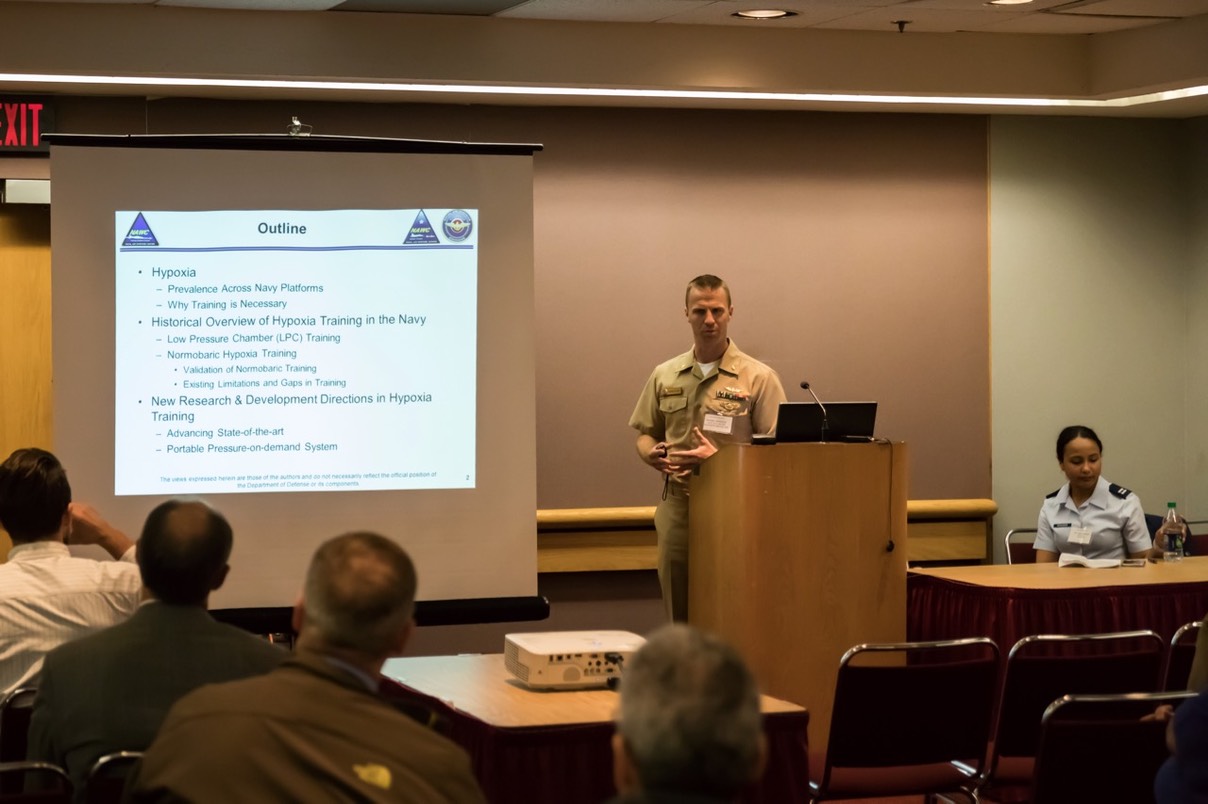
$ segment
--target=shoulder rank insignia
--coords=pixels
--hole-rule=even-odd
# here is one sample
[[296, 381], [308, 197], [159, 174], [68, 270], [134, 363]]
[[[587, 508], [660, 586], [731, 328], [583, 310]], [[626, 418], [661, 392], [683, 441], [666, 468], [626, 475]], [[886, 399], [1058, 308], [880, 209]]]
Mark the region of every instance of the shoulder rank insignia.
[[375, 763], [367, 763], [363, 764], [354, 764], [353, 769], [357, 776], [365, 783], [385, 790], [390, 790], [392, 785], [392, 775], [390, 770], [385, 766]]
[[1045, 499], [1051, 499], [1057, 496], [1057, 495], [1060, 491], [1060, 489], [1058, 489], [1046, 495]]
[[1126, 499], [1133, 493], [1128, 489], [1113, 483], [1109, 484], [1109, 485], [1109, 492], [1114, 496], [1121, 499]]

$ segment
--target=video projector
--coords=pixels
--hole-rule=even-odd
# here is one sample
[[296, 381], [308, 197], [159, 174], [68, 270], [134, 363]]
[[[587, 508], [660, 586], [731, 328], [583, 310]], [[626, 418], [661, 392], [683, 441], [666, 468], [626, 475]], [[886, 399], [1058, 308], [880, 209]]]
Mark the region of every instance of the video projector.
[[528, 687], [538, 689], [578, 689], [608, 686], [620, 678], [623, 665], [646, 641], [641, 637], [626, 631], [572, 631], [568, 632], [516, 633], [505, 635], [505, 664], [508, 671]]

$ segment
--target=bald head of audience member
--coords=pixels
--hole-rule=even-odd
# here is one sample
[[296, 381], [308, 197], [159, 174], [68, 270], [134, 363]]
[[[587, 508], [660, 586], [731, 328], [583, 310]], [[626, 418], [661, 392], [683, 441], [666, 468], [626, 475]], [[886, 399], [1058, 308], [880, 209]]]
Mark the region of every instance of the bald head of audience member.
[[375, 673], [386, 659], [401, 653], [413, 630], [417, 574], [411, 559], [398, 544], [376, 533], [353, 532], [328, 540], [316, 551], [307, 573], [302, 598], [295, 610], [294, 627], [299, 633], [298, 647], [333, 655]]
[[69, 506], [71, 502], [71, 489], [63, 466], [52, 453], [38, 448], [25, 448], [14, 451], [0, 466], [0, 524], [8, 533], [14, 544], [48, 540], [63, 540], [70, 527]]
[[685, 625], [670, 625], [655, 632], [625, 666], [622, 678], [618, 727], [613, 739], [614, 779], [623, 796], [656, 791], [727, 801], [736, 800], [745, 786], [756, 780], [764, 768], [765, 748], [758, 690], [753, 676], [736, 651], [719, 638]]
[[211, 592], [221, 587], [227, 576], [233, 541], [232, 528], [223, 515], [201, 501], [176, 499], [159, 504], [147, 517], [138, 543], [137, 560], [145, 590], [162, 604], [206, 607]]

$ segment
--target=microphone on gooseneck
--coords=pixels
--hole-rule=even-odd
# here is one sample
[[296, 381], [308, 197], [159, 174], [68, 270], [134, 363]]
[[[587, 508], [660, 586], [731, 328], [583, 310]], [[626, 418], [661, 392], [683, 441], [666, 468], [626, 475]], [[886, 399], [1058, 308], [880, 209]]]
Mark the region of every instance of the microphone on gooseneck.
[[799, 386], [808, 392], [813, 398], [815, 402], [819, 407], [822, 413], [821, 440], [824, 442], [828, 440], [829, 432], [829, 428], [828, 415], [825, 407], [812, 389], [809, 381], [802, 381]]

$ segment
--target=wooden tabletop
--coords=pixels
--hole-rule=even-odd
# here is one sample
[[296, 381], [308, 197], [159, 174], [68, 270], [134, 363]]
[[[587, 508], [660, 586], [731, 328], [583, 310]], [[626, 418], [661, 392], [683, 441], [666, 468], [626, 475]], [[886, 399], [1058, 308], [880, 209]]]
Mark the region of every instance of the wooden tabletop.
[[[502, 654], [489, 654], [391, 659], [382, 668], [383, 675], [416, 691], [437, 698], [451, 707], [494, 726], [512, 728], [604, 723], [614, 719], [619, 700], [618, 694], [608, 689], [578, 690], [530, 690], [507, 672]], [[765, 714], [805, 711], [797, 705], [763, 695], [762, 708]]]
[[1142, 567], [1122, 567], [1102, 569], [1093, 569], [1081, 567], [1059, 567], [1057, 563], [1037, 564], [995, 565], [911, 569], [911, 574], [933, 577], [980, 586], [991, 587], [1031, 589], [1064, 589], [1208, 582], [1208, 556], [1187, 557], [1179, 562], [1148, 562]]

